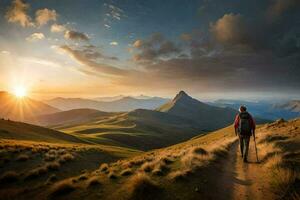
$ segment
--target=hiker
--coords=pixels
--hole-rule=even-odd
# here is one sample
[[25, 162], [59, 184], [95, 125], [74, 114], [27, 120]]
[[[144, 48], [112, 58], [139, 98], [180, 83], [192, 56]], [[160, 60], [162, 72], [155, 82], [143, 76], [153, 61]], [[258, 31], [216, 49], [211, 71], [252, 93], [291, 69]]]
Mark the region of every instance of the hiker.
[[249, 145], [251, 135], [253, 135], [254, 138], [255, 136], [255, 124], [254, 120], [251, 115], [247, 112], [247, 108], [244, 106], [240, 106], [239, 111], [239, 115], [238, 113], [235, 119], [234, 126], [235, 130], [235, 134], [239, 136], [240, 146], [241, 155], [243, 159], [244, 162], [247, 162], [247, 160]]

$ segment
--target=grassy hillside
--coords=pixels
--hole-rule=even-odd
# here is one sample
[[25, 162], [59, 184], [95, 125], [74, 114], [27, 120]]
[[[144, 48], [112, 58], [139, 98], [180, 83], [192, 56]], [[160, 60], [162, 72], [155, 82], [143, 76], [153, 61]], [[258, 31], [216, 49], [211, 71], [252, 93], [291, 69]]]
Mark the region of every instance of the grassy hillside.
[[85, 123], [73, 126], [66, 126], [55, 127], [62, 131], [76, 136], [85, 140], [100, 144], [105, 144], [121, 146], [145, 150], [167, 146], [186, 140], [202, 132], [200, 127], [191, 120], [161, 112], [141, 109], [140, 109], [127, 113], [119, 114], [98, 120], [94, 120], [88, 123]]
[[[84, 171], [75, 175], [66, 174], [62, 176], [65, 179], [57, 178], [59, 179], [51, 178], [52, 176], [41, 175], [37, 180], [41, 182], [40, 187], [30, 187], [31, 184], [36, 184], [36, 182], [32, 182], [23, 175], [18, 173], [10, 176], [15, 176], [8, 185], [4, 186], [0, 192], [3, 195], [19, 197], [21, 194], [23, 198], [37, 198], [42, 199], [51, 198], [55, 199], [59, 198], [63, 199], [67, 198], [76, 199], [146, 199], [150, 198], [157, 199], [159, 194], [172, 199], [173, 192], [178, 193], [182, 183], [181, 181], [187, 178], [198, 170], [210, 163], [210, 161], [217, 160], [226, 153], [227, 143], [230, 144], [233, 139], [232, 127], [229, 127], [222, 130], [196, 138], [186, 142], [163, 149], [148, 152], [132, 158], [120, 160], [115, 162], [104, 164], [99, 163], [98, 169], [91, 171]], [[59, 169], [55, 172], [56, 176], [61, 177]], [[5, 193], [8, 188], [15, 193]], [[69, 170], [73, 171], [70, 163]], [[29, 185], [24, 189], [24, 184]], [[168, 189], [161, 189], [166, 186]], [[146, 193], [148, 198], [144, 196]], [[71, 152], [76, 155], [76, 152]], [[181, 195], [186, 195], [182, 192]]]
[[45, 128], [38, 126], [33, 125], [20, 122], [15, 122], [13, 121], [0, 119], [0, 138], [3, 139], [12, 139], [19, 140], [38, 141], [42, 142], [61, 143], [87, 143], [71, 135], [61, 132], [50, 129]]
[[201, 133], [210, 131], [227, 126], [233, 122], [236, 112], [235, 110], [228, 108], [220, 108], [208, 105], [190, 97], [185, 92], [181, 91], [174, 99], [156, 110], [139, 109], [126, 113], [117, 113], [101, 118], [91, 118], [91, 120], [85, 123], [60, 125], [52, 127], [80, 138], [97, 144], [104, 144], [121, 146], [143, 150], [147, 150], [164, 147], [181, 142]]
[[[31, 190], [38, 190], [43, 187], [57, 181], [85, 172], [96, 170], [101, 163], [107, 163], [115, 161], [122, 158], [127, 158], [142, 153], [138, 151], [126, 148], [104, 145], [94, 145], [68, 134], [45, 128], [24, 123], [5, 120], [0, 120], [0, 199], [10, 199], [10, 197], [21, 193], [16, 199], [25, 199], [24, 194]], [[44, 191], [38, 191], [38, 194]], [[39, 199], [34, 196], [33, 199]]]
[[86, 109], [82, 108], [84, 109], [77, 109], [66, 111], [59, 112], [51, 114], [42, 115], [36, 116], [32, 119], [28, 119], [29, 122], [40, 125], [45, 126], [51, 127], [52, 126], [65, 126], [74, 124], [78, 124], [88, 122], [92, 120], [98, 120], [111, 116], [118, 114], [119, 113], [113, 113], [103, 112], [98, 110], [92, 109]]
[[[254, 149], [251, 142], [249, 159], [250, 163], [242, 163], [232, 126], [210, 133], [200, 135], [182, 143], [168, 147], [147, 152], [113, 162], [110, 160], [106, 163], [100, 162], [95, 170], [86, 170], [74, 173], [73, 167], [80, 166], [76, 160], [83, 157], [92, 165], [89, 157], [80, 153], [88, 151], [88, 147], [78, 145], [69, 149], [68, 146], [48, 147], [47, 158], [53, 154], [58, 164], [60, 159], [64, 160], [58, 167], [51, 161], [43, 161], [43, 165], [37, 165], [37, 173], [29, 170], [19, 170], [15, 168], [5, 168], [12, 165], [5, 165], [0, 180], [3, 184], [0, 189], [1, 197], [16, 199], [22, 198], [27, 199], [163, 199], [238, 199], [242, 198], [257, 199], [299, 199], [299, 190], [300, 167], [299, 162], [300, 142], [300, 119], [285, 122], [281, 120], [274, 123], [264, 125], [259, 127], [256, 133], [257, 137], [258, 150], [260, 162], [256, 164]], [[29, 152], [19, 144], [10, 145], [5, 141], [0, 143], [1, 152], [6, 154], [2, 158], [3, 162], [20, 163], [28, 164], [32, 154], [32, 148]], [[40, 149], [37, 155], [46, 156]], [[29, 159], [19, 153], [30, 155]], [[41, 147], [45, 144], [36, 144], [36, 147]], [[86, 166], [85, 161], [80, 163]], [[61, 159], [64, 154], [68, 155]], [[8, 151], [11, 157], [7, 156]], [[60, 154], [60, 150], [65, 152]], [[75, 158], [67, 154], [72, 154]]]

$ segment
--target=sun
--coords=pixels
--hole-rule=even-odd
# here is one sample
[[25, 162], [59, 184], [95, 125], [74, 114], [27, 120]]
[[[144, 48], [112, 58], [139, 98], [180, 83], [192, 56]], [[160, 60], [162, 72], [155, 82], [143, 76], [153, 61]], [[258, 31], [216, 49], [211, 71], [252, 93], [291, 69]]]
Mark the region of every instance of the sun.
[[17, 86], [19, 87], [15, 87], [14, 91], [14, 95], [18, 98], [22, 98], [26, 96], [27, 95], [27, 91], [25, 87], [23, 86]]

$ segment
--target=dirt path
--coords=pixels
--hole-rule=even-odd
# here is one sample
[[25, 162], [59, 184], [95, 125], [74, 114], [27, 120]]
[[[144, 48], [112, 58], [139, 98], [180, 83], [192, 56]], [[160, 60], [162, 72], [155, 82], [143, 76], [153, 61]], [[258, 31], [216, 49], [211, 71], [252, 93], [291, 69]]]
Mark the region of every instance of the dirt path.
[[255, 149], [253, 139], [252, 137], [251, 139], [248, 159], [249, 163], [243, 163], [240, 153], [238, 141], [231, 148], [229, 154], [228, 159], [224, 161], [223, 166], [224, 164], [223, 172], [219, 183], [219, 187], [223, 187], [220, 194], [220, 199], [235, 199], [233, 200], [247, 199], [251, 200], [262, 199], [266, 200], [270, 199], [274, 199], [269, 189], [268, 178], [268, 174], [266, 170], [261, 163], [256, 163]]

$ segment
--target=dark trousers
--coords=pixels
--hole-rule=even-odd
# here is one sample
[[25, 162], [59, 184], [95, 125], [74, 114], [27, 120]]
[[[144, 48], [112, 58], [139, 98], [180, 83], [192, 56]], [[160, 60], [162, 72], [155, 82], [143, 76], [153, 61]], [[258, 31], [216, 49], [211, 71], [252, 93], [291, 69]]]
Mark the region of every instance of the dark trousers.
[[249, 148], [250, 136], [245, 136], [239, 135], [240, 146], [240, 150], [242, 155], [245, 161], [246, 159], [247, 161], [248, 152]]

